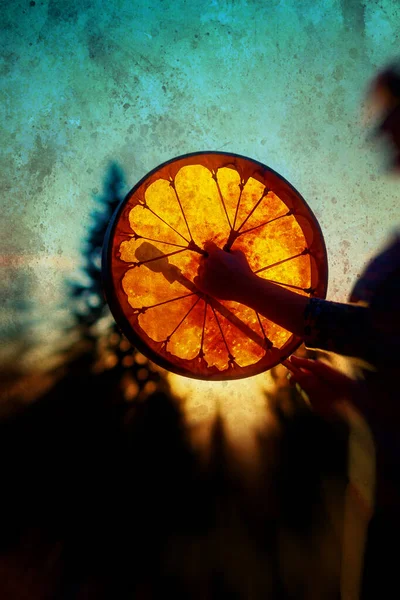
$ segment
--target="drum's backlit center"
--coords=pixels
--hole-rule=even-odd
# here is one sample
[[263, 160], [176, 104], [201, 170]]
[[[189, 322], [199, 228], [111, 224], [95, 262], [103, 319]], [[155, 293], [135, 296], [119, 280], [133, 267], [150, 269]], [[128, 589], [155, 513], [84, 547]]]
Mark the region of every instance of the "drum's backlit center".
[[[218, 248], [228, 251], [232, 248], [244, 252], [252, 270], [260, 276], [305, 294], [311, 294], [311, 259], [306, 237], [292, 209], [265, 182], [259, 168], [245, 176], [232, 164], [213, 167], [207, 158], [200, 164], [184, 164], [179, 168], [162, 171], [158, 178], [153, 172], [149, 183], [145, 180], [127, 200], [123, 215], [125, 226], [113, 236], [115, 277], [119, 277], [124, 313], [132, 329], [156, 355], [176, 363], [178, 368], [205, 377], [212, 377], [226, 371], [239, 371], [263, 361], [272, 365], [279, 361], [280, 351], [290, 340], [292, 334], [248, 308], [235, 302], [214, 299], [203, 294], [194, 283], [199, 266], [206, 255], [207, 243], [213, 242]], [[215, 164], [223, 159], [213, 156]]]

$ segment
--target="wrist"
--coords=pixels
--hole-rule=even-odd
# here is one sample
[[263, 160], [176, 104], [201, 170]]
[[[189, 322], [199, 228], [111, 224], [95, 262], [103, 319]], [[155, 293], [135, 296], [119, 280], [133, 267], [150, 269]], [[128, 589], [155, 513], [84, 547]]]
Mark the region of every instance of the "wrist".
[[236, 283], [235, 292], [235, 296], [234, 300], [240, 303], [245, 304], [248, 306], [252, 306], [256, 297], [258, 292], [257, 288], [258, 278], [254, 273], [250, 272], [251, 273], [242, 274], [237, 278]]

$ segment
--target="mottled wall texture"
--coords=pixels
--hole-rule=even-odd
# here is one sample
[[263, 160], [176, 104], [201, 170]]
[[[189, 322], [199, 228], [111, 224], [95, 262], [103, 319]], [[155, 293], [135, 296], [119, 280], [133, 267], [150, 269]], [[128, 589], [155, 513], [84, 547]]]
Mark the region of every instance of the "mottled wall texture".
[[358, 272], [399, 221], [399, 183], [385, 173], [382, 154], [367, 138], [371, 122], [366, 121], [362, 110], [367, 83], [375, 71], [395, 57], [399, 47], [400, 5], [397, 0], [115, 0], [106, 3], [100, 0], [2, 0], [1, 115], [1, 254], [3, 278], [2, 294], [5, 304], [1, 326], [8, 336], [18, 327], [18, 306], [15, 298], [24, 295], [30, 302], [32, 335], [47, 345], [58, 336], [57, 322], [61, 319], [62, 281], [79, 266], [79, 253], [93, 206], [93, 197], [101, 191], [109, 163], [115, 161], [124, 169], [128, 188], [161, 162], [187, 152], [224, 149], [260, 160], [282, 174], [301, 192], [318, 217], [326, 239], [330, 268], [329, 298], [344, 301]]

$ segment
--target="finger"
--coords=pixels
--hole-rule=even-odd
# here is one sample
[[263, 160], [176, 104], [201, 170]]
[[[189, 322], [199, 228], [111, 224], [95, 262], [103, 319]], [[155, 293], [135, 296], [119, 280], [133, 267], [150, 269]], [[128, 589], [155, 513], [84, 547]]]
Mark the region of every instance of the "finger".
[[286, 360], [281, 362], [289, 370], [288, 377], [289, 381], [294, 380], [296, 384], [301, 381], [308, 380], [311, 378], [315, 378], [315, 375], [311, 374], [311, 373], [298, 368], [291, 365], [289, 361]]
[[212, 252], [216, 252], [214, 251], [218, 250], [218, 247], [213, 241], [209, 240], [204, 243], [204, 250], [209, 253]]
[[284, 361], [282, 361], [282, 363], [292, 374], [297, 375], [306, 375], [306, 374], [310, 375], [310, 374], [309, 370], [308, 372], [303, 369], [299, 369], [299, 368], [291, 364], [290, 361], [286, 360]]
[[[336, 376], [337, 372], [326, 365], [316, 360], [310, 359], [301, 358], [296, 356], [290, 356], [290, 363], [294, 368], [299, 370], [304, 369], [313, 374], [322, 378], [326, 380], [332, 381], [332, 379], [337, 380]], [[333, 378], [333, 374], [335, 375]]]
[[299, 369], [293, 365], [291, 365], [289, 361], [283, 361], [282, 363], [290, 372], [294, 374], [299, 371]]
[[205, 272], [205, 266], [204, 262], [200, 262], [197, 272], [198, 276], [203, 277]]
[[308, 394], [312, 393], [313, 389], [313, 387], [312, 383], [307, 375], [300, 373], [298, 374], [292, 374], [292, 376], [290, 382], [294, 384], [292, 385], [300, 386], [302, 390], [306, 392]]
[[318, 376], [311, 372], [303, 369], [300, 369], [291, 365], [290, 366], [290, 362], [287, 367], [290, 372], [290, 376], [294, 383], [299, 385], [307, 394], [312, 393], [313, 389], [314, 389], [316, 384], [321, 385], [321, 380]]
[[296, 381], [295, 378], [292, 373], [289, 372], [287, 375], [287, 379], [289, 383], [291, 386], [295, 386], [296, 385]]
[[349, 383], [353, 381], [347, 376], [326, 364], [320, 361], [309, 359], [302, 358], [295, 356], [290, 356], [290, 362], [296, 367], [305, 369], [314, 374], [319, 376], [327, 381], [334, 383]]
[[287, 376], [287, 379], [289, 383], [292, 387], [296, 387], [299, 389], [301, 389], [301, 387], [296, 376], [289, 372]]
[[248, 265], [248, 261], [246, 256], [244, 252], [240, 250], [231, 250], [230, 253], [242, 262], [246, 263], [246, 265]]
[[246, 258], [244, 252], [238, 249], [233, 249], [235, 250], [230, 250], [230, 253], [235, 256], [242, 257]]
[[297, 392], [308, 402], [306, 403], [310, 403], [310, 400], [309, 395], [306, 389], [303, 385], [301, 381], [300, 381], [289, 373], [290, 376], [289, 383], [292, 387], [296, 388]]

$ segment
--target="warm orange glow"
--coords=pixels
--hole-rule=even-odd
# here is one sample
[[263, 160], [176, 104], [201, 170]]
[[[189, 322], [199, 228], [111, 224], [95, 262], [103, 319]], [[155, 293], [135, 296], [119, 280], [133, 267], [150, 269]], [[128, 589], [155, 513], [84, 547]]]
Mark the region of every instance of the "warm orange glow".
[[298, 293], [324, 295], [326, 290], [326, 259], [323, 241], [314, 217], [298, 193], [285, 181], [272, 171], [248, 159], [231, 155], [210, 153], [194, 155], [171, 161], [144, 179], [128, 196], [118, 214], [111, 237], [111, 276], [113, 284], [111, 307], [117, 302], [116, 321], [124, 321], [123, 328], [125, 333], [133, 332], [133, 343], [143, 341], [142, 351], [161, 364], [179, 373], [202, 378], [236, 378], [261, 372], [271, 367], [293, 351], [298, 342], [290, 333], [246, 307], [233, 302], [219, 302], [200, 293], [193, 282], [202, 256], [204, 242], [211, 240], [222, 248], [226, 245], [242, 250], [246, 255], [253, 270], [261, 276], [290, 287]]

